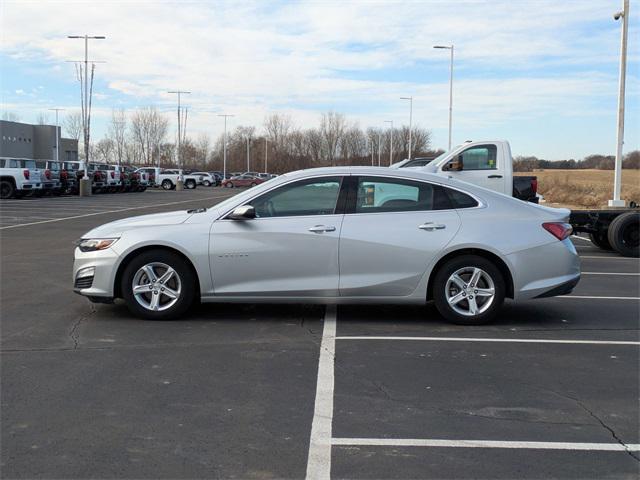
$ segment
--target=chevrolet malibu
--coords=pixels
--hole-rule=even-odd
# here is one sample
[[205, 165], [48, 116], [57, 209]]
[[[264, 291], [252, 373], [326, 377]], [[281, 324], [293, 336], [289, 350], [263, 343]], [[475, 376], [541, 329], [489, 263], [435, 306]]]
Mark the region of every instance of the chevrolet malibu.
[[212, 207], [135, 217], [112, 222], [91, 230], [78, 241], [73, 271], [74, 290], [92, 301], [109, 303], [121, 297], [134, 315], [148, 319], [179, 318], [195, 302], [290, 302], [336, 304], [357, 303], [422, 304], [432, 300], [440, 314], [450, 321], [461, 324], [480, 324], [492, 320], [507, 297], [517, 301], [570, 293], [580, 278], [579, 258], [569, 238], [568, 210], [543, 207], [441, 176], [414, 171], [367, 167], [308, 169], [286, 174], [235, 196]]

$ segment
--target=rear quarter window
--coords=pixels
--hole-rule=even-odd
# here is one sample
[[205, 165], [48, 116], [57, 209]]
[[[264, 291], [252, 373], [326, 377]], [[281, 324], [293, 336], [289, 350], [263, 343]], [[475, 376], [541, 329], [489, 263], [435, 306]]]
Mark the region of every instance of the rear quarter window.
[[457, 190], [446, 188], [445, 189], [448, 197], [453, 208], [459, 209], [466, 208], [472, 208], [478, 206], [478, 202], [474, 198], [467, 194]]

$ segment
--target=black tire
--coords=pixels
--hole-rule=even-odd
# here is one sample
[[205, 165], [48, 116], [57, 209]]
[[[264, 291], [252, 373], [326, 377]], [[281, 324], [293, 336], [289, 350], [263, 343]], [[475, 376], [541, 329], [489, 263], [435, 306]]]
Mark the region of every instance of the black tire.
[[187, 180], [185, 183], [185, 188], [190, 189], [195, 189], [196, 187], [196, 182], [193, 180]]
[[[140, 318], [152, 320], [166, 320], [178, 318], [184, 314], [192, 305], [196, 297], [197, 282], [193, 271], [183, 258], [177, 254], [163, 249], [144, 251], [128, 263], [122, 275], [121, 286], [122, 296], [130, 312]], [[167, 265], [174, 269], [179, 277], [181, 285], [180, 295], [174, 305], [165, 310], [157, 311], [150, 310], [142, 306], [136, 299], [132, 290], [132, 285], [136, 272], [144, 266], [154, 262], [159, 262]]]
[[210, 187], [212, 185], [210, 181], [206, 180], [204, 181], [203, 182], [203, 186], [208, 187]]
[[[504, 301], [506, 290], [505, 281], [501, 272], [489, 259], [475, 255], [464, 255], [453, 258], [440, 267], [433, 278], [433, 298], [438, 311], [449, 322], [462, 325], [481, 325], [489, 322], [497, 315]], [[493, 281], [494, 289], [493, 299], [486, 310], [475, 315], [465, 315], [455, 310], [449, 303], [446, 289], [449, 278], [457, 271], [466, 268], [480, 268]], [[461, 309], [464, 309], [465, 302], [469, 307], [469, 300], [461, 299]], [[477, 291], [470, 287], [469, 294]], [[484, 277], [482, 288], [486, 287]], [[478, 306], [482, 309], [484, 303]]]
[[616, 217], [610, 224], [608, 230], [608, 241], [615, 251], [626, 257], [638, 257], [640, 249], [640, 241], [639, 237], [640, 229], [640, 213], [636, 212], [627, 212]]
[[7, 180], [3, 180], [1, 181], [0, 182], [0, 198], [3, 199], [7, 199], [12, 198], [15, 194], [15, 187], [13, 183], [11, 181]]
[[600, 231], [596, 233], [590, 233], [589, 238], [593, 244], [601, 249], [606, 250], [613, 250], [613, 248], [609, 242], [607, 232]]
[[228, 188], [234, 188], [234, 186], [232, 182], [228, 182], [225, 186]]
[[172, 180], [166, 179], [162, 181], [161, 185], [164, 190], [172, 190], [174, 187]]
[[250, 185], [250, 187], [255, 187], [257, 184], [254, 182], [253, 181]]

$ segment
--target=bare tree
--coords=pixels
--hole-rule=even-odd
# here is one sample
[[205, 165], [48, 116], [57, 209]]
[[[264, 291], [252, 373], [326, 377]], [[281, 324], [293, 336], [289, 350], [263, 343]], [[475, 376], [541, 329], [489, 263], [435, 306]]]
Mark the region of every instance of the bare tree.
[[136, 110], [133, 115], [131, 121], [131, 127], [132, 137], [139, 146], [142, 160], [146, 164], [154, 164], [154, 158], [157, 162], [160, 157], [160, 146], [166, 137], [168, 129], [168, 120], [159, 113], [155, 107], [147, 107]]
[[287, 150], [285, 143], [292, 129], [292, 122], [289, 116], [282, 114], [273, 114], [265, 118], [264, 125], [269, 143], [272, 150], [278, 155]]
[[111, 138], [105, 137], [98, 142], [94, 145], [92, 145], [92, 157], [96, 157], [101, 162], [105, 163], [109, 163], [111, 159], [112, 155], [114, 151], [114, 142]]
[[127, 147], [126, 142], [127, 144], [127, 121], [125, 109], [112, 109], [111, 121], [108, 128], [108, 135], [113, 144], [113, 156], [115, 161], [119, 166], [126, 159]]
[[13, 112], [8, 111], [4, 111], [2, 114], [2, 120], [15, 122], [19, 122], [21, 117], [17, 114]]
[[42, 112], [40, 113], [39, 113], [36, 121], [38, 125], [48, 125], [49, 123], [49, 116], [47, 113], [43, 112]]
[[346, 125], [345, 115], [331, 111], [322, 114], [320, 130], [324, 145], [324, 155], [330, 166], [335, 166], [338, 153], [338, 148], [345, 131]]
[[206, 168], [206, 166], [210, 150], [211, 150], [211, 144], [209, 136], [207, 134], [201, 133], [198, 137], [195, 143], [196, 163], [199, 167]]
[[64, 119], [63, 124], [64, 130], [66, 135], [75, 140], [79, 142], [83, 132], [82, 116], [80, 111], [74, 111], [74, 112], [67, 114]]

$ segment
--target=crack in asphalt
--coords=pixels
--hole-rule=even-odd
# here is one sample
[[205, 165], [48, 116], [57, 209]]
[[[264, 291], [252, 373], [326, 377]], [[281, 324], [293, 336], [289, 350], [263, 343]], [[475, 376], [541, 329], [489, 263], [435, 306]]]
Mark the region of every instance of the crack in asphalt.
[[561, 393], [554, 390], [536, 385], [530, 385], [532, 387], [547, 391], [558, 396], [572, 401], [576, 404], [590, 416], [600, 424], [604, 429], [608, 431], [617, 442], [624, 448], [626, 453], [638, 462], [640, 463], [640, 458], [637, 454], [630, 450], [628, 445], [616, 434], [615, 430], [608, 425], [579, 399], [570, 395]]
[[97, 312], [96, 307], [91, 303], [89, 304], [90, 310], [88, 314], [80, 315], [77, 320], [72, 327], [70, 333], [69, 331], [69, 336], [72, 340], [74, 344], [73, 350], [77, 350], [79, 342], [79, 333], [78, 329], [81, 323], [89, 318]]

